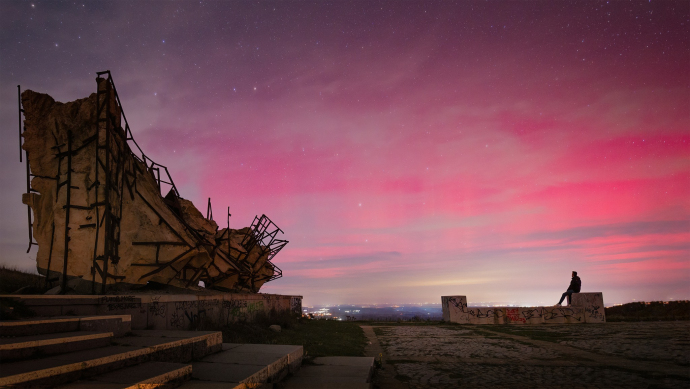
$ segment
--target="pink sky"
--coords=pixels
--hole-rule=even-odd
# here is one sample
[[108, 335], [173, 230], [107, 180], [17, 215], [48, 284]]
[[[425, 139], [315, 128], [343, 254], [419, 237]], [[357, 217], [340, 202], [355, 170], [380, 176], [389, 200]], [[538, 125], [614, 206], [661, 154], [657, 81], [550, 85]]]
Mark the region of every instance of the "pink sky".
[[[140, 8], [123, 1], [100, 7], [88, 2], [85, 11], [68, 4], [0, 4], [0, 11], [13, 21], [2, 22], [0, 77], [3, 123], [16, 123], [14, 85], [48, 93], [65, 102], [95, 91], [94, 71], [111, 69], [136, 140], [156, 161], [168, 166], [183, 197], [191, 199], [201, 210], [211, 196], [217, 221], [223, 226], [226, 206], [231, 206], [233, 228], [248, 226], [255, 215], [265, 213], [284, 230], [289, 244], [274, 260], [285, 276], [264, 286], [263, 292], [304, 295], [306, 304], [440, 302], [440, 295], [467, 294], [469, 303], [486, 301], [553, 305], [569, 283], [570, 270], [578, 270], [585, 291], [603, 291], [606, 305], [635, 300], [690, 299], [690, 7], [687, 2], [628, 4], [473, 3], [346, 3], [311, 5], [304, 3], [153, 3]], [[2, 143], [3, 261], [26, 269], [35, 265], [25, 251], [25, 209], [20, 207], [23, 177], [13, 141]], [[78, 26], [87, 19], [99, 22], [96, 36]], [[15, 139], [16, 124], [3, 127], [3, 139]], [[61, 14], [62, 26], [47, 20]], [[133, 27], [122, 32], [119, 28], [127, 20]]]

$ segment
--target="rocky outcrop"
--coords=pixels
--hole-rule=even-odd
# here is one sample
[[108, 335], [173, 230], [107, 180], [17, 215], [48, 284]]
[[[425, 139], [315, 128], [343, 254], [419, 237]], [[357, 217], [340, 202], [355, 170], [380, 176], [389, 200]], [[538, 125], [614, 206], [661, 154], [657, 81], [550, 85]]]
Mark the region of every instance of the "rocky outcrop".
[[112, 78], [97, 78], [97, 92], [86, 98], [67, 103], [57, 102], [48, 95], [27, 90], [20, 95], [25, 115], [23, 138], [31, 173], [31, 192], [23, 195], [23, 202], [31, 207], [34, 215], [33, 236], [38, 244], [37, 263], [38, 271], [51, 279], [59, 279], [64, 291], [67, 286], [81, 293], [104, 293], [110, 288], [126, 289], [153, 282], [182, 287], [196, 286], [202, 280], [206, 287], [234, 291], [257, 291], [267, 281], [280, 275], [280, 270], [269, 261], [288, 242], [276, 239], [277, 232], [282, 232], [265, 216], [257, 217], [250, 227], [237, 230], [225, 228], [220, 230], [215, 221], [205, 218], [192, 202], [181, 198], [166, 168], [150, 160], [145, 154], [132, 152], [133, 139], [123, 116]]

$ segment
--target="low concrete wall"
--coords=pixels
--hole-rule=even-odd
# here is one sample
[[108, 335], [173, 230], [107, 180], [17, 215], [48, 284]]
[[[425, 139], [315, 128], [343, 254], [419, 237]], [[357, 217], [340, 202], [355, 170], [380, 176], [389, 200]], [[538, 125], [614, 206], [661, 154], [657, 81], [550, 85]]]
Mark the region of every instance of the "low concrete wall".
[[291, 296], [268, 294], [229, 294], [205, 295], [63, 295], [58, 296], [46, 295], [4, 295], [0, 297], [20, 300], [40, 316], [132, 315], [132, 329], [179, 330], [196, 329], [219, 329], [228, 323], [243, 320], [251, 321], [260, 312], [268, 313], [274, 308], [278, 313], [291, 312], [301, 316], [302, 306], [302, 296]]
[[468, 307], [466, 296], [442, 296], [442, 302], [443, 320], [454, 323], [467, 324], [569, 324], [606, 323], [602, 293], [576, 293], [572, 295], [572, 306], [520, 307]]

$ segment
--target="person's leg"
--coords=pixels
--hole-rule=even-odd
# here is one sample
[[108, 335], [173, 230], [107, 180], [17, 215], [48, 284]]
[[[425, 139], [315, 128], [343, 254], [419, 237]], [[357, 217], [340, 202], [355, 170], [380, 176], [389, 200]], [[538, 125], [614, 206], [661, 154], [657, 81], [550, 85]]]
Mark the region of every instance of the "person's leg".
[[557, 305], [561, 305], [561, 304], [566, 297], [568, 292], [564, 292], [561, 297], [558, 303], [557, 304]]
[[568, 305], [570, 305], [570, 302], [571, 294], [575, 292], [572, 290], [567, 290], [567, 291], [563, 293], [560, 300], [557, 305], [560, 305], [567, 296]]
[[574, 291], [572, 290], [567, 290], [564, 294], [567, 298], [568, 306], [572, 305], [571, 304], [571, 296]]

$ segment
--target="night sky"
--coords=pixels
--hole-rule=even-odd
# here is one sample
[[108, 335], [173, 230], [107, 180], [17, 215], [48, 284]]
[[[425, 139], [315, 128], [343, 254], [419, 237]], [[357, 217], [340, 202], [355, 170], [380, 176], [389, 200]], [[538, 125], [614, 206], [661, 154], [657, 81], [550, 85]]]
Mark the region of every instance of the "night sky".
[[211, 196], [217, 221], [224, 227], [226, 207], [231, 206], [233, 228], [248, 226], [255, 215], [264, 213], [285, 231], [286, 247], [274, 260], [285, 276], [264, 286], [263, 292], [305, 295], [304, 304], [440, 302], [440, 295], [466, 294], [470, 303], [485, 301], [528, 304], [555, 304], [569, 282], [571, 270], [578, 270], [585, 291], [603, 291], [606, 304], [690, 298], [690, 1], [641, 2], [409, 2], [395, 1], [281, 2], [84, 2], [0, 1], [0, 170], [0, 263], [35, 270], [35, 248], [27, 255], [26, 207], [20, 202], [26, 180], [18, 152], [16, 85], [48, 94], [65, 103], [96, 92], [95, 71], [111, 70], [134, 137], [150, 157], [169, 168], [182, 196], [203, 210]]

